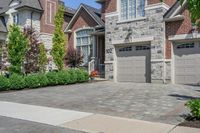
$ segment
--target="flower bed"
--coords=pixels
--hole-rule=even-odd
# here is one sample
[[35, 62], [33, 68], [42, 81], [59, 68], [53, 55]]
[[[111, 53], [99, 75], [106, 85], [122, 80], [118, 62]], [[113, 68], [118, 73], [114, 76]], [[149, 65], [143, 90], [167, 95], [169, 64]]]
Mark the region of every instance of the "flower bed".
[[64, 85], [78, 83], [86, 82], [89, 80], [89, 76], [87, 72], [83, 70], [79, 69], [70, 69], [68, 70], [56, 72], [49, 72], [45, 74], [38, 73], [25, 76], [18, 75], [14, 74], [9, 77], [11, 78], [7, 78], [3, 76], [0, 76], [0, 91], [17, 90], [21, 90], [27, 88], [37, 88], [49, 86]]

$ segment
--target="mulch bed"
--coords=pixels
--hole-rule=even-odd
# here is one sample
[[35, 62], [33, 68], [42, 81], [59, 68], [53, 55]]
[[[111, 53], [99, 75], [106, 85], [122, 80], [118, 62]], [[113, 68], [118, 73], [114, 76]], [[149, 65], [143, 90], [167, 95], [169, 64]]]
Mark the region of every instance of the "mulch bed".
[[185, 121], [179, 124], [178, 126], [182, 126], [194, 128], [200, 128], [200, 120], [195, 118], [195, 117], [190, 116], [192, 115], [186, 115], [184, 116], [185, 120]]
[[182, 126], [196, 128], [200, 128], [200, 121], [199, 120], [196, 120], [192, 121], [186, 121], [182, 123], [179, 124], [179, 126]]

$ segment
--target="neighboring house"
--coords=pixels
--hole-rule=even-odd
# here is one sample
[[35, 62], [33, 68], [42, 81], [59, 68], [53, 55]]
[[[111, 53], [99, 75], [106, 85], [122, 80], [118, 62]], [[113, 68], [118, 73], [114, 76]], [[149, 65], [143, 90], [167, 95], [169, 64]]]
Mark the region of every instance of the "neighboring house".
[[104, 9], [105, 19], [105, 63], [106, 79], [112, 79], [118, 82], [134, 82], [151, 83], [149, 82], [158, 83], [166, 83], [170, 82], [174, 83], [193, 84], [197, 84], [200, 80], [200, 59], [199, 34], [194, 34], [187, 9], [184, 4], [182, 8], [176, 0], [165, 0], [162, 2], [159, 0], [96, 0], [101, 3]]
[[105, 49], [105, 42], [104, 21], [102, 17], [101, 10], [96, 9], [90, 6], [83, 4], [81, 4], [79, 8], [77, 10], [74, 16], [67, 27], [65, 31], [68, 35], [68, 47], [73, 47], [81, 52], [83, 56], [83, 62], [82, 66], [89, 70], [90, 73], [93, 70], [97, 70], [100, 72], [100, 76], [104, 77], [104, 73]]
[[[1, 0], [0, 3], [0, 46], [1, 46], [5, 45], [8, 40], [7, 38], [9, 26], [13, 24], [16, 24], [23, 28], [24, 27], [29, 26], [35, 29], [38, 33], [40, 41], [44, 43], [46, 48], [48, 52], [48, 57], [51, 58], [50, 53], [50, 51], [52, 47], [52, 40], [54, 29], [54, 17], [58, 8], [59, 3], [60, 4], [64, 4], [62, 1], [58, 0]], [[75, 10], [66, 7], [65, 16], [65, 22], [64, 26], [65, 28], [73, 16], [75, 12]], [[7, 62], [6, 55], [6, 51], [4, 46], [4, 52], [3, 56], [4, 56], [3, 60], [4, 64]]]
[[199, 84], [200, 86], [200, 36], [199, 29], [191, 23], [189, 12], [187, 9], [187, 4], [186, 0], [182, 7], [179, 2], [176, 2], [168, 11], [164, 16], [164, 20], [166, 24], [166, 46], [165, 58], [169, 60], [169, 68], [167, 69], [172, 71], [171, 72], [169, 71], [168, 78], [171, 79], [172, 83], [185, 84]]

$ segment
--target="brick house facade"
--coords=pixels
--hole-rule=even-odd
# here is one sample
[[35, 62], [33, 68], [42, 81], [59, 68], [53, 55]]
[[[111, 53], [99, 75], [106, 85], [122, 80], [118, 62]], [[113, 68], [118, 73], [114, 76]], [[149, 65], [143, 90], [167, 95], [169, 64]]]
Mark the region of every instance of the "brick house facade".
[[[28, 26], [29, 26], [35, 29], [38, 33], [40, 42], [43, 42], [46, 48], [48, 55], [48, 57], [52, 64], [52, 56], [51, 58], [50, 53], [52, 46], [52, 40], [54, 29], [54, 17], [57, 11], [59, 4], [64, 4], [62, 1], [58, 0], [33, 0], [29, 1], [23, 0], [20, 1], [16, 0], [4, 0], [0, 1], [0, 6], [2, 6], [0, 9], [0, 39], [1, 46], [3, 46], [4, 48], [3, 47], [4, 52], [2, 61], [4, 65], [7, 62], [5, 45], [6, 45], [7, 37], [9, 25], [16, 24], [20, 26], [22, 28]], [[63, 29], [67, 26], [69, 22], [72, 18], [75, 12], [76, 11], [67, 7], [66, 6], [65, 17], [65, 21]]]
[[[192, 66], [195, 66], [195, 71], [198, 66], [200, 60], [195, 60], [193, 56], [187, 55], [187, 57], [178, 55], [180, 50], [173, 52], [172, 47], [174, 41], [172, 36], [177, 35], [184, 35], [186, 36], [191, 34], [194, 32], [194, 28], [189, 17], [189, 13], [186, 5], [180, 6], [179, 2], [175, 0], [166, 0], [162, 2], [159, 0], [132, 0], [132, 2], [136, 2], [136, 6], [140, 6], [140, 9], [136, 8], [135, 12], [131, 12], [126, 6], [128, 6], [134, 10], [134, 7], [131, 7], [130, 1], [112, 0], [96, 0], [102, 3], [102, 7], [104, 8], [105, 18], [105, 40], [106, 44], [105, 63], [106, 79], [110, 79], [118, 82], [122, 81], [139, 82], [182, 83], [186, 82], [189, 77], [188, 75], [192, 75], [197, 78], [200, 78], [200, 74], [199, 73], [195, 75], [191, 73], [185, 71], [190, 71], [190, 69], [183, 65], [183, 66], [174, 65], [174, 62], [182, 62], [186, 61], [186, 58], [190, 58], [191, 62], [196, 62], [197, 65], [193, 64]], [[187, 83], [195, 84], [200, 81], [192, 80]], [[194, 40], [190, 37], [185, 37], [184, 42], [190, 40]], [[189, 46], [185, 47], [193, 47], [193, 44], [184, 44]], [[142, 16], [140, 11], [144, 7]], [[195, 41], [195, 47], [199, 47], [197, 45]], [[128, 17], [135, 17], [131, 19]], [[195, 40], [198, 40], [196, 36]], [[181, 49], [178, 45], [178, 49]], [[182, 55], [186, 55], [183, 52]]]
[[100, 73], [100, 75], [104, 76], [104, 71], [105, 51], [105, 44], [104, 37], [105, 39], [104, 32], [104, 17], [102, 11], [104, 10], [100, 10], [84, 4], [81, 4], [79, 8], [77, 10], [74, 16], [65, 30], [65, 31], [68, 35], [68, 48], [73, 47], [77, 49], [82, 53], [83, 57], [83, 62], [82, 66], [88, 69], [89, 73], [94, 70], [98, 70]]

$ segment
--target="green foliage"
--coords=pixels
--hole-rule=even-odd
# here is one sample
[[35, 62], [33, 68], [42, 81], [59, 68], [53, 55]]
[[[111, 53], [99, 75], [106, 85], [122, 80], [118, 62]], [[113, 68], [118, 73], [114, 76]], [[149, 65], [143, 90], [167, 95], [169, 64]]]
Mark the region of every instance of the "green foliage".
[[77, 73], [75, 69], [71, 69], [68, 71], [70, 75], [70, 79], [69, 83], [72, 84], [76, 83], [77, 81]]
[[78, 83], [87, 82], [89, 78], [89, 76], [87, 72], [83, 70], [79, 69], [68, 69], [70, 70], [65, 70], [57, 72], [48, 72], [47, 74], [41, 73], [28, 75], [24, 77], [20, 75], [14, 74], [9, 78], [6, 78], [2, 76], [0, 76], [0, 91], [9, 90], [9, 89], [14, 90], [20, 90], [26, 88], [36, 88], [49, 86], [62, 85]]
[[[191, 19], [194, 24], [200, 27], [200, 0], [187, 0], [188, 9], [190, 13]], [[181, 4], [183, 4], [185, 0], [180, 0], [181, 2]]]
[[25, 77], [25, 83], [27, 88], [36, 88], [40, 87], [40, 82], [37, 74], [31, 74], [33, 75], [29, 75]]
[[79, 82], [80, 83], [85, 81], [85, 74], [83, 70], [78, 69], [76, 70], [77, 78], [77, 82]]
[[9, 90], [10, 84], [9, 79], [5, 77], [0, 75], [0, 91], [4, 91]]
[[39, 49], [39, 58], [38, 63], [39, 61], [39, 66], [40, 72], [45, 73], [46, 71], [46, 66], [48, 62], [47, 55], [44, 44], [40, 44]]
[[64, 85], [69, 84], [70, 80], [70, 75], [68, 71], [61, 71], [57, 73], [58, 77], [58, 84], [60, 85]]
[[14, 74], [10, 77], [9, 81], [10, 79], [10, 89], [13, 90], [17, 90], [24, 89], [26, 86], [25, 81], [23, 76], [15, 74]]
[[41, 73], [39, 74], [37, 74], [38, 79], [39, 81], [40, 87], [46, 87], [47, 86], [49, 81], [48, 80], [47, 76], [45, 74]]
[[8, 39], [9, 37], [8, 48], [8, 57], [11, 64], [10, 71], [10, 72], [18, 74], [21, 74], [22, 72], [22, 67], [24, 62], [25, 56], [25, 54], [27, 50], [28, 45], [28, 41], [27, 39], [21, 31], [19, 27], [16, 25], [12, 25], [14, 26], [10, 26], [9, 32], [9, 36]]
[[46, 75], [48, 79], [48, 85], [52, 86], [57, 85], [58, 85], [58, 76], [57, 72], [48, 72]]
[[194, 117], [199, 120], [200, 120], [200, 99], [194, 99], [196, 100], [192, 100], [187, 103], [186, 106], [190, 108], [193, 118]]
[[65, 47], [65, 43], [66, 43], [65, 39], [65, 35], [63, 31], [64, 17], [64, 6], [60, 6], [55, 16], [55, 29], [53, 37], [53, 47], [51, 53], [51, 54], [53, 57], [55, 63], [58, 69], [59, 70], [63, 70], [64, 66]]

